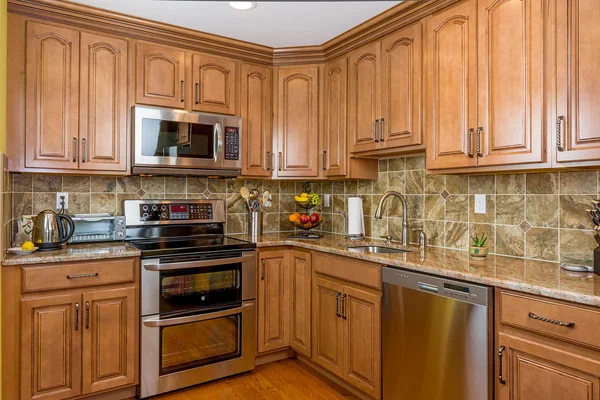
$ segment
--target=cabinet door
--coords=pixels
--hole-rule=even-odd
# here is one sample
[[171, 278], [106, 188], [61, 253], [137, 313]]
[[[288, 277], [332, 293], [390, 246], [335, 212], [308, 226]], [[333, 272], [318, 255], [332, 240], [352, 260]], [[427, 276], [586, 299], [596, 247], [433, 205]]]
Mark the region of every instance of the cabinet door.
[[[598, 61], [600, 57], [600, 27], [597, 22], [600, 18], [600, 9], [596, 0], [557, 0], [557, 47], [557, 84], [557, 118], [556, 125], [558, 140], [555, 144], [557, 149], [556, 162], [600, 160], [600, 113], [598, 113], [597, 96], [600, 91], [600, 74], [598, 74]], [[552, 134], [555, 127], [550, 124]]]
[[212, 56], [204, 54], [193, 54], [192, 62], [193, 74], [192, 72], [194, 96], [192, 109], [198, 111], [209, 112], [232, 115], [236, 113], [236, 62], [230, 59]]
[[139, 319], [135, 287], [116, 289], [107, 289], [83, 294], [83, 311], [82, 326], [83, 330], [82, 349], [83, 393], [87, 394], [114, 388], [135, 383], [136, 351], [137, 342], [136, 335], [136, 327], [139, 323]]
[[268, 67], [242, 64], [241, 69], [241, 109], [243, 136], [242, 147], [242, 176], [258, 176], [267, 177], [271, 176], [274, 163], [272, 145], [272, 96], [271, 92], [272, 84], [272, 69]]
[[465, 0], [445, 9], [433, 15], [427, 22], [427, 48], [426, 52], [427, 66], [427, 169], [436, 169], [466, 167], [476, 165], [474, 154], [476, 114], [476, 58], [477, 54], [476, 41], [476, 0]]
[[289, 346], [289, 282], [288, 254], [286, 250], [271, 251], [261, 252], [258, 271], [258, 296], [257, 300], [258, 308], [258, 353], [281, 349]]
[[423, 45], [423, 24], [419, 22], [400, 30], [384, 38], [382, 42], [382, 116], [379, 129], [383, 131], [383, 137], [382, 148], [396, 148], [423, 144], [422, 119], [421, 120], [422, 110], [423, 90], [422, 81], [423, 65], [422, 61]]
[[80, 143], [80, 169], [111, 171], [127, 171], [127, 122], [128, 42], [124, 40], [82, 32], [81, 34], [80, 125], [79, 133]]
[[381, 397], [381, 296], [357, 289], [345, 286], [342, 298], [343, 317], [345, 321], [344, 328], [344, 361], [343, 378], [356, 387], [377, 399]]
[[[496, 399], [501, 400], [565, 400], [600, 400], [600, 361], [597, 354], [591, 357], [586, 356], [584, 351], [578, 354], [552, 346], [548, 346], [519, 337], [499, 333], [499, 348], [503, 348], [502, 355], [502, 370], [497, 370], [498, 374], [506, 381], [503, 385], [496, 377]], [[499, 359], [496, 364], [500, 368]]]
[[186, 52], [175, 48], [157, 45], [150, 43], [138, 42], [136, 49], [136, 103], [175, 108], [185, 108], [185, 64]]
[[290, 276], [290, 282], [291, 286], [290, 293], [290, 344], [293, 349], [307, 357], [311, 357], [311, 282], [312, 272], [311, 253], [294, 250], [291, 251]]
[[325, 117], [325, 149], [323, 155], [323, 166], [326, 176], [345, 176], [347, 173], [347, 126], [346, 122], [347, 102], [347, 59], [345, 57], [327, 64], [325, 72], [325, 100], [326, 104]]
[[478, 5], [478, 136], [476, 142], [480, 143], [481, 149], [477, 162], [479, 166], [542, 162], [544, 158], [545, 131], [544, 90], [544, 26], [550, 26], [549, 19], [543, 3], [549, 3], [543, 0], [479, 0]]
[[380, 149], [380, 136], [379, 127], [376, 121], [380, 118], [381, 111], [380, 107], [381, 97], [381, 73], [380, 69], [381, 47], [381, 42], [376, 42], [360, 48], [350, 54], [349, 63], [348, 91], [349, 95], [348, 127], [350, 131], [351, 145], [351, 152], [358, 152]]
[[32, 168], [77, 169], [78, 128], [79, 68], [79, 35], [78, 31], [27, 21], [26, 54], [26, 134], [25, 167]]
[[21, 308], [21, 357], [21, 399], [36, 399], [59, 400], [78, 396], [82, 394], [81, 387], [81, 349], [82, 311], [80, 294], [65, 294], [48, 296], [22, 301]]
[[278, 107], [277, 111], [278, 129], [278, 167], [277, 176], [282, 177], [317, 177], [319, 160], [319, 137], [318, 104], [319, 97], [318, 82], [318, 67], [301, 67], [292, 69], [282, 69], [278, 71]]
[[343, 321], [341, 317], [341, 297], [343, 289], [342, 285], [319, 276], [315, 278], [313, 289], [313, 310], [312, 314], [313, 322], [313, 355], [312, 360], [316, 363], [337, 375], [343, 378]]

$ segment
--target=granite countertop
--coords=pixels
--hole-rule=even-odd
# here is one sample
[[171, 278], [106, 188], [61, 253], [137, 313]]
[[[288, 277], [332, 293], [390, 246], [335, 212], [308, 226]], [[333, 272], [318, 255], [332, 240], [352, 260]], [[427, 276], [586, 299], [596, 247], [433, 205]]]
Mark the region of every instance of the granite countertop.
[[[347, 246], [356, 246], [374, 244], [386, 246], [385, 242], [372, 240], [366, 241], [346, 240], [344, 236], [327, 234], [317, 240], [300, 240], [287, 238], [289, 233], [264, 234], [254, 241], [258, 248], [278, 246], [293, 246], [320, 251], [410, 270], [508, 289], [589, 305], [600, 306], [600, 277], [592, 273], [570, 272], [561, 269], [558, 263], [522, 259], [502, 256], [490, 255], [483, 261], [471, 259], [466, 251], [429, 247], [423, 253], [413, 246], [410, 253], [378, 254], [357, 253], [347, 250]], [[239, 239], [252, 240], [249, 236], [238, 235]], [[393, 243], [392, 247], [403, 248]]]
[[18, 256], [8, 252], [1, 266], [7, 266], [48, 263], [66, 262], [88, 260], [113, 258], [136, 257], [140, 256], [141, 252], [133, 247], [123, 242], [106, 242], [102, 243], [72, 244], [62, 246], [61, 250], [45, 251], [37, 251], [31, 254]]

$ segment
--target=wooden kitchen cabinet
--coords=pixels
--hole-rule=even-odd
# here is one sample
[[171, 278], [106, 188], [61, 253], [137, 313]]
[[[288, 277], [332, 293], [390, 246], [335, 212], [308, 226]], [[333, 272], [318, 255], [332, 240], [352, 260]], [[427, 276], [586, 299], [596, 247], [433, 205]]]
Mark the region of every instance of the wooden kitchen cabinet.
[[274, 158], [272, 138], [272, 69], [268, 67], [249, 64], [241, 64], [241, 113], [243, 130], [242, 153], [242, 176], [270, 177], [275, 162]]
[[289, 255], [287, 250], [266, 250], [259, 253], [257, 309], [258, 330], [257, 335], [258, 339], [257, 352], [260, 353], [283, 349], [290, 346], [290, 333], [289, 328], [290, 324], [289, 279], [289, 270], [288, 265]]
[[319, 146], [320, 142], [319, 129], [319, 70], [317, 66], [302, 66], [291, 68], [280, 68], [277, 73], [277, 140], [278, 144], [277, 177], [319, 177]]
[[311, 318], [312, 264], [312, 256], [310, 252], [303, 251], [291, 249], [290, 274], [290, 343], [293, 350], [310, 358], [311, 354]]
[[598, 60], [600, 56], [600, 49], [597, 44], [600, 40], [600, 28], [597, 23], [600, 13], [597, 0], [556, 0], [556, 83], [557, 109], [554, 124], [550, 123], [550, 136], [554, 145], [556, 166], [567, 166], [574, 162], [587, 162], [600, 160], [600, 115], [597, 108], [597, 98], [600, 88], [600, 76], [598, 72]]
[[204, 54], [196, 53], [192, 55], [192, 78], [194, 94], [192, 109], [198, 111], [232, 115], [236, 114], [237, 62], [231, 59]]
[[136, 103], [173, 108], [185, 109], [186, 83], [186, 51], [172, 47], [144, 42], [138, 42], [136, 48]]

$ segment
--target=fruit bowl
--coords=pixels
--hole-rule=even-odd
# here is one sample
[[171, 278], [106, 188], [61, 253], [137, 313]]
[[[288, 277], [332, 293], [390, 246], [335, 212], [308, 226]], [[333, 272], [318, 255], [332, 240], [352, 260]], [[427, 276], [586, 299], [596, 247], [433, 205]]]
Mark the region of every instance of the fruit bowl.
[[323, 218], [319, 216], [319, 220], [316, 222], [311, 222], [303, 223], [299, 220], [297, 220], [293, 223], [295, 227], [308, 231], [317, 227], [323, 222]]

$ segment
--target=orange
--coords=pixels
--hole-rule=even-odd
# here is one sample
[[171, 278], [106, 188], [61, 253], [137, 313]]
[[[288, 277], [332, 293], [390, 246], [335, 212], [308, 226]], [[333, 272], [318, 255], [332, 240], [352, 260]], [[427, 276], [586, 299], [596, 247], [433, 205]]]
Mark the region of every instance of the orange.
[[289, 216], [289, 221], [293, 223], [299, 220], [300, 216], [300, 214], [298, 213], [294, 213]]

